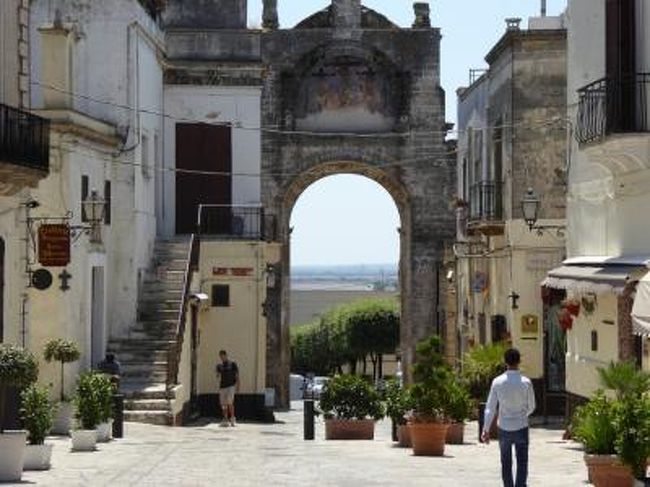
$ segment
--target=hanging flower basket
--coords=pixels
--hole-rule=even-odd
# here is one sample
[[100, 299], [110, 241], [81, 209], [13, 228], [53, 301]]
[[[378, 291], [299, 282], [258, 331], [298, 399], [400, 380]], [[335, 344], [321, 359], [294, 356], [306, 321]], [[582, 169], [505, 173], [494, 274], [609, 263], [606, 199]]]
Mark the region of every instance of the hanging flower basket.
[[558, 319], [560, 328], [566, 333], [568, 331], [572, 329], [574, 317], [565, 307], [560, 311]]

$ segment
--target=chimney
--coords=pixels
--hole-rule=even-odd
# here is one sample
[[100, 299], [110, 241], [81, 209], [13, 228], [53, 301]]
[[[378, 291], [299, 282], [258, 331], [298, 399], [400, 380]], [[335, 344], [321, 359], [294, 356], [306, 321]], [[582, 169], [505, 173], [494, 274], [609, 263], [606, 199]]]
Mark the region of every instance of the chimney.
[[507, 31], [518, 31], [520, 30], [520, 26], [522, 19], [520, 18], [508, 18], [506, 19]]
[[430, 13], [430, 7], [429, 3], [425, 2], [417, 2], [413, 4], [415, 19], [413, 24], [413, 28], [431, 28]]
[[541, 0], [541, 17], [546, 17], [547, 15], [547, 0]]
[[277, 0], [263, 0], [262, 27], [266, 30], [274, 30], [278, 29], [279, 25], [278, 15], [277, 8]]

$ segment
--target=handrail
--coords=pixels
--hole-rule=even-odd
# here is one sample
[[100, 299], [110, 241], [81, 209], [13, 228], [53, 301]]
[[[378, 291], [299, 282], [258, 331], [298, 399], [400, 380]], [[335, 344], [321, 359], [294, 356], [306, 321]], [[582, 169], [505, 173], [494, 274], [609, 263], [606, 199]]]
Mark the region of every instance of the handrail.
[[180, 313], [178, 318], [175, 336], [174, 343], [168, 350], [168, 360], [166, 386], [168, 390], [178, 384], [178, 376], [185, 333], [187, 325], [186, 317], [193, 271], [198, 268], [199, 254], [199, 239], [197, 235], [192, 234], [189, 247], [183, 285], [183, 290]]
[[0, 103], [0, 161], [12, 163], [21, 166], [49, 172], [50, 130], [50, 121], [46, 119], [25, 111]]

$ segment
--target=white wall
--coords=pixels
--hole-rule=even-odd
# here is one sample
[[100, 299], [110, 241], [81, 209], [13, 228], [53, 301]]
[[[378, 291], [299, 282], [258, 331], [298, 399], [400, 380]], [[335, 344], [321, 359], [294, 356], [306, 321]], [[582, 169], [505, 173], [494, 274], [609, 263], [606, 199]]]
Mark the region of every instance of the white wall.
[[166, 169], [161, 201], [164, 217], [163, 226], [160, 231], [163, 235], [171, 235], [175, 233], [175, 175], [173, 171], [175, 167], [176, 141], [176, 123], [221, 123], [226, 122], [236, 124], [243, 128], [234, 128], [232, 132], [232, 165], [234, 174], [232, 184], [233, 204], [255, 205], [260, 203], [261, 183], [261, 133], [258, 129], [261, 125], [261, 88], [202, 87], [167, 85], [165, 89], [165, 112], [168, 116], [165, 120], [164, 143], [164, 165]]

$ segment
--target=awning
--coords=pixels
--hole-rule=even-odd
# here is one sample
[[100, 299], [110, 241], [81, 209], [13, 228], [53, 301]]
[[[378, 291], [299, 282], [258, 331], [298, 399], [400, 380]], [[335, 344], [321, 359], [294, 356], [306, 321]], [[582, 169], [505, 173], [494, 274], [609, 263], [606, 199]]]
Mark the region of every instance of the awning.
[[633, 307], [632, 313], [633, 329], [635, 334], [650, 336], [650, 272], [640, 279], [637, 286], [636, 295]]
[[542, 283], [543, 286], [570, 291], [577, 293], [594, 293], [598, 294], [607, 293], [618, 293], [622, 292], [625, 285], [631, 274], [645, 268], [638, 265], [623, 265], [612, 264], [608, 265], [564, 265], [548, 272], [547, 277]]

